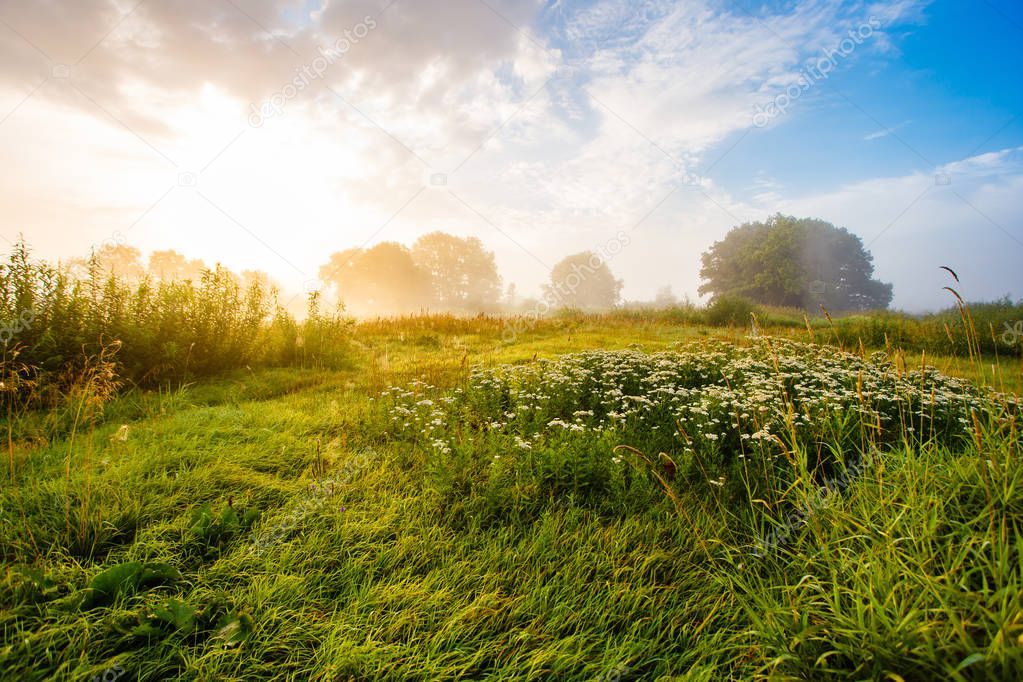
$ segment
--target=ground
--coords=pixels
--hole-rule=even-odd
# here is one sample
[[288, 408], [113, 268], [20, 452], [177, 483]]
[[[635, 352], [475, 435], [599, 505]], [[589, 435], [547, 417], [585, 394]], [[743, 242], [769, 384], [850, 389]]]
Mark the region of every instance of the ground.
[[[438, 459], [422, 442], [393, 432], [381, 392], [421, 379], [439, 396], [465, 385], [473, 367], [522, 366], [586, 349], [657, 351], [714, 337], [749, 345], [748, 329], [719, 330], [636, 318], [549, 321], [512, 332], [490, 319], [434, 318], [361, 324], [353, 337], [350, 366], [341, 370], [260, 369], [125, 394], [106, 403], [95, 419], [55, 438], [14, 445], [0, 512], [5, 573], [2, 591], [0, 675], [4, 679], [239, 679], [599, 679], [1012, 679], [1023, 675], [1023, 611], [1020, 598], [1023, 503], [1017, 434], [979, 429], [976, 444], [893, 447], [834, 500], [815, 508], [778, 550], [760, 557], [735, 529], [740, 514], [711, 493], [675, 489], [683, 504], [661, 494], [657, 482], [606, 505], [570, 496], [544, 497], [521, 480], [509, 495], [532, 501], [526, 507], [458, 498], [482, 495], [478, 480]], [[941, 371], [1018, 393], [1023, 385], [1020, 359], [927, 358]], [[925, 359], [908, 349], [894, 360], [903, 370], [917, 367]], [[805, 329], [783, 333], [809, 343]], [[490, 517], [472, 510], [503, 509]]]

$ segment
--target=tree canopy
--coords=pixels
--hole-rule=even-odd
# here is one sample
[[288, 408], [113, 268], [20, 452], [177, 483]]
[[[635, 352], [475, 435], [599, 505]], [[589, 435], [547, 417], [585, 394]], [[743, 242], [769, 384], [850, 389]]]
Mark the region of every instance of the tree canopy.
[[428, 304], [430, 283], [428, 274], [416, 265], [408, 248], [396, 242], [383, 242], [367, 250], [356, 248], [332, 254], [329, 262], [320, 268], [319, 275], [321, 280], [334, 286], [339, 297], [351, 312], [358, 315], [377, 315], [415, 313]]
[[815, 311], [820, 305], [831, 311], [856, 311], [888, 307], [892, 297], [892, 285], [874, 279], [872, 257], [858, 236], [823, 220], [785, 216], [778, 214], [763, 222], [746, 223], [733, 229], [702, 256], [700, 295], [710, 293], [716, 298], [722, 296], [740, 296], [761, 304], [792, 307]]
[[158, 279], [170, 281], [177, 280], [191, 280], [195, 282], [199, 281], [203, 272], [207, 267], [201, 259], [189, 259], [185, 256], [173, 250], [159, 250], [151, 253], [149, 260], [149, 273]]
[[498, 273], [493, 252], [486, 251], [481, 241], [476, 237], [461, 238], [441, 232], [433, 232], [420, 237], [412, 247], [411, 254], [417, 266], [430, 275], [433, 303], [441, 309], [458, 312], [479, 312], [497, 309], [501, 293], [501, 278]]
[[600, 310], [613, 307], [618, 304], [623, 283], [615, 278], [610, 269], [599, 255], [588, 250], [565, 258], [555, 265], [551, 272], [551, 283], [544, 286], [544, 300], [553, 308], [565, 307], [586, 310]]

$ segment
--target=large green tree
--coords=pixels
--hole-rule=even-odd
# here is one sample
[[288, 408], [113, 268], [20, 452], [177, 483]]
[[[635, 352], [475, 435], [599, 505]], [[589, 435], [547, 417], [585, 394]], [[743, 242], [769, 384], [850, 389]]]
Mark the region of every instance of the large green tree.
[[482, 312], [496, 310], [501, 294], [501, 279], [498, 273], [493, 252], [487, 251], [480, 240], [474, 237], [462, 238], [441, 232], [432, 232], [419, 238], [412, 247], [411, 254], [416, 264], [430, 275], [434, 303], [439, 309], [457, 312]]
[[820, 306], [832, 311], [852, 311], [886, 308], [892, 299], [892, 285], [874, 279], [872, 257], [858, 236], [822, 220], [785, 216], [778, 214], [763, 222], [746, 223], [735, 228], [703, 254], [701, 274], [704, 283], [699, 290], [700, 294], [710, 293], [714, 296], [741, 296], [758, 303], [815, 310]]

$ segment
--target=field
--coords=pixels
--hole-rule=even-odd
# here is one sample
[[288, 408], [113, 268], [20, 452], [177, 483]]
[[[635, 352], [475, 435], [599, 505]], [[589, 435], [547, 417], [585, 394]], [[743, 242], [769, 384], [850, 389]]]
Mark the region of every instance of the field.
[[95, 371], [56, 407], [7, 414], [8, 453], [0, 509], [0, 538], [5, 566], [0, 594], [0, 677], [13, 680], [498, 679], [516, 680], [779, 679], [1003, 680], [1023, 678], [1023, 479], [1018, 395], [1023, 389], [1020, 352], [992, 354], [981, 341], [944, 356], [920, 344], [857, 343], [829, 324], [708, 327], [663, 312], [598, 316], [571, 315], [509, 326], [496, 318], [422, 317], [359, 323], [352, 331], [345, 362], [337, 369], [258, 367], [113, 393]]

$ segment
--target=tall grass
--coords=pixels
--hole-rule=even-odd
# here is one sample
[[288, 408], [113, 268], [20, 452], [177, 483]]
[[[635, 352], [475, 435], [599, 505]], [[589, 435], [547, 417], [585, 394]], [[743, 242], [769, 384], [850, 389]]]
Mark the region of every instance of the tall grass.
[[[991, 302], [968, 302], [953, 297], [949, 308], [933, 313], [915, 315], [903, 312], [887, 310], [850, 314], [831, 314], [827, 310], [809, 318], [803, 310], [758, 305], [739, 297], [721, 297], [704, 307], [684, 304], [665, 308], [644, 307], [636, 305], [599, 314], [590, 314], [569, 310], [560, 311], [548, 321], [585, 321], [593, 323], [647, 322], [723, 328], [751, 329], [751, 315], [756, 317], [758, 327], [771, 332], [797, 337], [808, 331], [814, 341], [832, 343], [851, 350], [863, 346], [872, 349], [898, 348], [947, 356], [968, 356], [971, 352], [988, 356], [1023, 357], [1023, 338], [1015, 331], [1023, 321], [1023, 301], [1014, 302], [1007, 298]], [[969, 321], [961, 315], [960, 304], [969, 314]]]
[[14, 403], [31, 395], [46, 404], [54, 404], [55, 393], [65, 392], [101, 357], [112, 362], [118, 377], [127, 384], [148, 386], [206, 376], [235, 368], [265, 366], [338, 367], [345, 361], [352, 327], [342, 308], [323, 312], [318, 296], [310, 297], [308, 317], [298, 323], [278, 304], [277, 291], [256, 281], [244, 290], [234, 275], [220, 266], [203, 272], [199, 281], [124, 280], [102, 272], [94, 258], [84, 278], [75, 278], [69, 271], [32, 258], [24, 242], [14, 246], [6, 264], [0, 266], [0, 317], [4, 322], [3, 389]]

